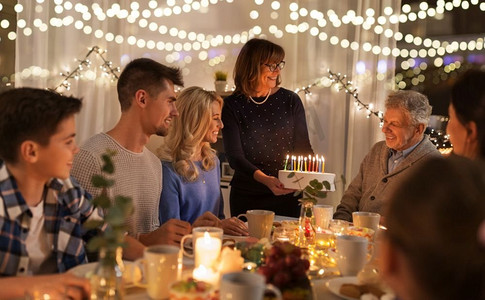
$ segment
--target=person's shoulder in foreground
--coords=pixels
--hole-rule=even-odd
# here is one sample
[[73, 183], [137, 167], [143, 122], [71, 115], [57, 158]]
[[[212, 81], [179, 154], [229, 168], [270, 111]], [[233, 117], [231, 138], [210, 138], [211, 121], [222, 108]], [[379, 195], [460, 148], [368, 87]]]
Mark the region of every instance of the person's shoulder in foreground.
[[415, 169], [406, 178], [395, 192], [385, 211], [387, 229], [381, 242], [380, 273], [400, 298], [404, 300], [437, 299], [443, 300], [466, 299], [485, 299], [485, 245], [481, 243], [481, 227], [485, 219], [485, 170], [483, 162], [470, 160], [462, 157], [454, 156], [446, 159], [431, 158]]
[[[87, 195], [69, 175], [74, 155], [78, 150], [75, 140], [75, 124], [74, 115], [81, 109], [81, 100], [73, 97], [66, 97], [50, 91], [31, 88], [20, 88], [6, 91], [0, 95], [0, 234], [0, 275], [9, 276], [35, 274], [42, 272], [63, 272], [69, 268], [86, 261], [84, 246], [82, 225], [89, 217], [97, 217]], [[11, 288], [2, 291], [5, 297], [22, 297], [29, 286], [22, 284], [22, 278], [13, 277], [7, 280], [0, 279], [0, 286], [7, 286]], [[60, 276], [52, 276], [53, 285], [60, 289], [71, 286], [83, 294], [87, 293], [89, 286], [85, 280], [63, 280], [59, 280]], [[44, 277], [34, 277], [29, 281], [33, 283], [45, 281]], [[21, 289], [11, 289], [17, 285]]]

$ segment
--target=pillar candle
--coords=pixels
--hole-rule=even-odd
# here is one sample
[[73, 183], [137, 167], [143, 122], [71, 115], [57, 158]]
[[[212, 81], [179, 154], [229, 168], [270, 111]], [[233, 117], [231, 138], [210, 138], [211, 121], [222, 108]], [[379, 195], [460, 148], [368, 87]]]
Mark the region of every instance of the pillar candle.
[[209, 233], [205, 232], [203, 237], [197, 238], [195, 245], [195, 260], [197, 266], [204, 265], [209, 268], [213, 266], [219, 257], [220, 252], [222, 243], [219, 238], [211, 237]]

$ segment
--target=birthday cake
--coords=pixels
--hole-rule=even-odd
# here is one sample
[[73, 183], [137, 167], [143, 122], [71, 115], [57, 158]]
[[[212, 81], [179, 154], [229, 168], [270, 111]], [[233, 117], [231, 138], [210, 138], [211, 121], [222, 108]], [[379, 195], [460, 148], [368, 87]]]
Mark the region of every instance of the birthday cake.
[[322, 155], [320, 158], [318, 155], [305, 157], [301, 156], [291, 156], [287, 155], [284, 165], [284, 170], [279, 170], [278, 175], [278, 179], [284, 184], [285, 188], [301, 190], [305, 188], [309, 183], [311, 181], [316, 179], [319, 182], [327, 181], [330, 185], [330, 189], [323, 188], [324, 191], [335, 191], [335, 174], [331, 173], [324, 173], [324, 169], [325, 161]]
[[[329, 181], [331, 189], [327, 191], [335, 191], [335, 174], [331, 173], [306, 172], [282, 170], [279, 170], [278, 175], [278, 179], [284, 184], [285, 188], [291, 189], [295, 189], [300, 190], [307, 186], [309, 182], [315, 179], [320, 182], [325, 181]], [[294, 176], [289, 177], [290, 173], [294, 173]]]

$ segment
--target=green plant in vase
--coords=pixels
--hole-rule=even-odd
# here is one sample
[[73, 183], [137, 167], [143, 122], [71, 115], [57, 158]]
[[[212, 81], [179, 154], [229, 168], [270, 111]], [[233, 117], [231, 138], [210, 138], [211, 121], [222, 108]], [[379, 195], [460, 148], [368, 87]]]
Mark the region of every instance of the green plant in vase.
[[214, 74], [215, 84], [215, 89], [218, 94], [225, 92], [226, 88], [227, 80], [227, 72], [221, 71], [216, 71]]
[[227, 81], [227, 72], [221, 71], [216, 71], [214, 74], [215, 81]]
[[94, 187], [101, 189], [101, 193], [92, 200], [93, 205], [103, 210], [104, 214], [104, 220], [100, 221], [90, 221], [85, 224], [86, 229], [105, 228], [99, 234], [91, 239], [87, 245], [88, 250], [92, 252], [99, 251], [99, 260], [98, 265], [91, 278], [92, 292], [91, 299], [122, 299], [124, 295], [124, 288], [123, 275], [124, 267], [122, 259], [122, 248], [126, 246], [124, 242], [124, 238], [126, 230], [125, 219], [131, 215], [134, 210], [131, 198], [119, 195], [112, 197], [110, 196], [109, 189], [116, 183], [110, 177], [116, 170], [111, 158], [117, 153], [108, 149], [101, 157], [103, 161], [103, 165], [101, 169], [101, 174], [96, 174], [92, 176], [91, 180]]
[[326, 198], [327, 194], [326, 191], [331, 189], [330, 182], [325, 180], [320, 182], [316, 179], [311, 180], [303, 189], [300, 183], [303, 178], [298, 178], [297, 173], [293, 172], [288, 174], [288, 178], [295, 178], [294, 182], [300, 186], [300, 190], [297, 190], [293, 195], [296, 196], [303, 195], [299, 200], [301, 207], [299, 222], [300, 224], [300, 238], [299, 245], [305, 248], [314, 243], [315, 237], [315, 222], [313, 210], [313, 206], [317, 203], [317, 198]]

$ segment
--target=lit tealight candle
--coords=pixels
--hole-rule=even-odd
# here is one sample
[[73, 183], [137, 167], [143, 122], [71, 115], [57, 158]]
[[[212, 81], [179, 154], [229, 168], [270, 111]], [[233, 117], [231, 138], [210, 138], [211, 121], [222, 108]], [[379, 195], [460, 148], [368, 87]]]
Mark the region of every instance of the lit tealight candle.
[[219, 280], [219, 273], [214, 271], [210, 268], [208, 268], [204, 265], [200, 265], [200, 266], [194, 269], [192, 275], [194, 279], [210, 283], [210, 284], [217, 285], [217, 284]]

